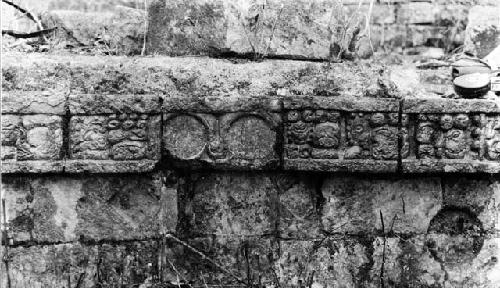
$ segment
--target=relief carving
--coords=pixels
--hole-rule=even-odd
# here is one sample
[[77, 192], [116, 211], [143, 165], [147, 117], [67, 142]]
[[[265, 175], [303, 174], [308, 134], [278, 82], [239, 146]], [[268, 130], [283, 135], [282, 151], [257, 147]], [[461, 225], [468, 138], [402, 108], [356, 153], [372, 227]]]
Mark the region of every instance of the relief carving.
[[107, 159], [120, 160], [135, 160], [147, 158], [149, 146], [149, 120], [150, 116], [146, 115], [128, 114], [112, 115], [106, 116], [73, 116], [70, 123], [71, 135], [71, 156], [75, 159], [86, 159], [103, 160]]
[[340, 143], [340, 132], [341, 128], [340, 121], [340, 115], [338, 112], [325, 110], [307, 110], [301, 111], [294, 110], [288, 111], [285, 126], [286, 139], [285, 148], [286, 156], [290, 159], [305, 158], [328, 159], [334, 159], [338, 158], [338, 150]]
[[480, 147], [480, 131], [481, 121], [479, 115], [455, 114], [422, 114], [418, 116], [418, 121], [416, 130], [417, 156], [421, 159], [463, 159], [467, 157], [474, 159], [479, 159]]
[[345, 154], [345, 159], [365, 159], [394, 160], [398, 158], [398, 125], [399, 119], [397, 113], [350, 113], [347, 122], [347, 143], [348, 147]]

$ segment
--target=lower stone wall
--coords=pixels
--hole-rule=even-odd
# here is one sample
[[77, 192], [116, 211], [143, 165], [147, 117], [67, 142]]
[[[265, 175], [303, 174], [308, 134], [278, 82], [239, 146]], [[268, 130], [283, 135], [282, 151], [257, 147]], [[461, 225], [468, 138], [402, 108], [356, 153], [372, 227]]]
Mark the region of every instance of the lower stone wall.
[[160, 171], [147, 174], [130, 175], [126, 174], [36, 175], [4, 175], [2, 180], [9, 223], [8, 230], [3, 231], [4, 259], [2, 266], [2, 287], [170, 287], [165, 285], [185, 281], [195, 287], [217, 286], [266, 287], [498, 287], [500, 283], [498, 259], [500, 255], [500, 198], [499, 179], [493, 176], [459, 175], [416, 176], [344, 174], [252, 172], [205, 172]]

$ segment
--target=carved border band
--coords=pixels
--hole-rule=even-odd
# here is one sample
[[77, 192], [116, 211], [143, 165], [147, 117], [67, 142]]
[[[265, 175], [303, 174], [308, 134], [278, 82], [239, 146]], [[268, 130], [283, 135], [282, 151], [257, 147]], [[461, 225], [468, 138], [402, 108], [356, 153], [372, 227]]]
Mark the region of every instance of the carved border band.
[[38, 173], [51, 172], [82, 173], [126, 173], [151, 171], [158, 167], [187, 169], [286, 170], [391, 173], [477, 172], [500, 173], [500, 103], [489, 100], [464, 100], [433, 98], [392, 99], [307, 96], [281, 99], [269, 97], [207, 97], [177, 98], [152, 95], [68, 95], [46, 92], [6, 92], [2, 109], [2, 173]]

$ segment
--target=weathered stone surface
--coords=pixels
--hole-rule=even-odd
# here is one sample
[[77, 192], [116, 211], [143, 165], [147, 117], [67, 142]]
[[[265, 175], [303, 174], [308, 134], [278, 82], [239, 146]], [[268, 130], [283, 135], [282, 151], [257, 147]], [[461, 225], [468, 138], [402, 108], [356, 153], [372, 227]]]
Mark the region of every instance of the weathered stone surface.
[[481, 58], [485, 57], [499, 45], [500, 45], [500, 17], [498, 12], [499, 4], [496, 3], [497, 7], [496, 8], [480, 6], [475, 6], [469, 11], [468, 24], [465, 33], [464, 50], [473, 54]]
[[12, 161], [39, 160], [56, 160], [61, 159], [62, 135], [62, 117], [54, 115], [34, 114], [36, 115], [2, 115], [2, 160]]
[[127, 243], [92, 245], [83, 245], [78, 243], [10, 248], [7, 260], [9, 269], [6, 270], [4, 260], [1, 264], [1, 271], [2, 275], [0, 284], [2, 287], [23, 288], [48, 287], [92, 287], [99, 286], [104, 287], [113, 286], [118, 283], [131, 287], [136, 287], [144, 285], [151, 285], [159, 282], [158, 260], [159, 243], [155, 241], [136, 241]]
[[274, 231], [277, 218], [276, 200], [278, 196], [278, 192], [270, 178], [261, 173], [257, 174], [231, 173], [212, 173], [205, 175], [199, 175], [199, 179], [193, 184], [192, 191], [185, 191], [186, 195], [179, 196], [184, 200], [181, 208], [189, 234], [200, 235], [224, 235], [245, 236], [268, 235]]
[[137, 9], [116, 5], [110, 12], [96, 12], [68, 10], [54, 10], [44, 13], [41, 18], [43, 23], [48, 27], [58, 27], [57, 31], [51, 35], [51, 44], [61, 48], [86, 46], [92, 47], [104, 54], [139, 55], [141, 52], [146, 32], [146, 25], [147, 17], [144, 9]]
[[203, 257], [185, 245], [173, 240], [168, 240], [165, 252], [165, 268], [163, 278], [165, 282], [175, 283], [179, 281], [190, 282], [192, 286], [217, 285], [228, 286], [255, 285], [269, 286], [275, 283], [277, 274], [274, 265], [279, 249], [276, 241], [268, 238], [220, 235], [215, 237], [205, 238], [198, 237], [185, 240], [186, 244], [203, 253], [207, 258]]
[[391, 99], [384, 105], [382, 100], [358, 101], [348, 98], [329, 101], [323, 98], [304, 98], [295, 100], [284, 100], [285, 118], [284, 162], [285, 169], [343, 171], [358, 171], [371, 170], [375, 172], [390, 172], [396, 169], [399, 146], [398, 126], [400, 122], [398, 112], [399, 102]]
[[281, 241], [279, 259], [275, 265], [279, 281], [282, 287], [301, 287], [304, 285], [308, 285], [312, 287], [364, 287], [364, 283], [367, 266], [370, 266], [371, 257], [369, 249], [357, 240], [351, 239], [338, 239], [325, 237], [322, 241]]
[[109, 114], [129, 114], [133, 113], [142, 114], [156, 114], [160, 112], [160, 97], [153, 95], [123, 95], [89, 94], [70, 94], [68, 100], [69, 110], [72, 115], [86, 115]]
[[382, 229], [381, 214], [384, 220], [385, 233], [392, 231], [398, 233], [426, 233], [431, 218], [435, 215], [442, 205], [441, 189], [439, 179], [435, 178], [417, 178], [401, 180], [393, 180], [375, 179], [367, 180], [357, 177], [345, 177], [341, 178], [331, 177], [326, 179], [322, 188], [322, 192], [325, 202], [323, 206], [322, 217], [323, 229], [331, 233], [352, 233], [356, 234], [373, 233]]
[[[59, 173], [64, 171], [65, 165], [65, 161], [55, 161], [51, 160], [49, 161], [45, 160], [31, 161], [32, 160], [24, 161], [2, 161], [1, 172], [7, 174], [16, 173], [25, 173], [29, 174], [44, 173]], [[5, 152], [14, 153], [10, 147], [6, 146], [2, 146], [2, 157]]]
[[444, 187], [443, 202], [444, 206], [455, 207], [479, 220], [484, 231], [491, 233], [498, 233], [500, 230], [500, 214], [499, 199], [500, 195], [497, 181], [492, 179], [473, 179], [464, 177], [458, 178], [448, 177], [444, 177]]
[[32, 178], [16, 176], [6, 177], [2, 179], [6, 197], [6, 207], [9, 219], [9, 234], [15, 242], [58, 242], [73, 241], [78, 239], [97, 240], [111, 240], [142, 239], [157, 236], [161, 229], [169, 231], [176, 227], [163, 227], [164, 223], [159, 214], [168, 215], [163, 209], [169, 209], [178, 203], [171, 203], [161, 204], [163, 197], [160, 181], [151, 176], [136, 176], [124, 178], [113, 176], [100, 176], [82, 179], [71, 177], [42, 177]]
[[308, 177], [297, 174], [293, 175], [277, 175], [272, 178], [279, 192], [279, 216], [278, 231], [281, 239], [301, 239], [314, 240], [322, 238], [320, 216], [318, 212], [320, 200], [316, 192], [316, 181], [319, 181], [313, 177]]
[[3, 84], [4, 90], [20, 90], [43, 91], [62, 85], [67, 89], [71, 88], [71, 95], [87, 94], [158, 95], [192, 98], [228, 97], [232, 99], [261, 98], [265, 96], [301, 96], [305, 95], [371, 97], [396, 98], [400, 95], [391, 88], [387, 73], [379, 73], [384, 70], [382, 65], [364, 62], [356, 63], [348, 62], [331, 64], [300, 61], [267, 60], [260, 62], [245, 62], [236, 64], [227, 60], [192, 57], [173, 58], [167, 57], [149, 57], [137, 58], [109, 56], [105, 57], [66, 55], [49, 55], [34, 53], [27, 54], [11, 53], [2, 53]]
[[276, 145], [277, 141], [277, 132], [279, 128], [280, 120], [278, 114], [272, 114], [265, 112], [252, 112], [230, 113], [219, 116], [198, 113], [194, 114], [187, 111], [183, 113], [169, 113], [164, 117], [163, 140], [167, 155], [175, 160], [182, 161], [179, 165], [192, 167], [197, 164], [195, 161], [187, 162], [187, 160], [201, 160], [203, 164], [218, 167], [247, 168], [255, 168], [276, 167], [278, 162]]
[[64, 92], [55, 90], [53, 91], [19, 91], [2, 91], [2, 101], [1, 114], [47, 114], [64, 115], [65, 111], [65, 107], [64, 107], [66, 95]]
[[418, 98], [405, 98], [403, 105], [403, 113], [468, 113], [472, 112], [481, 113], [500, 113], [500, 102], [493, 99], [445, 99], [438, 97], [420, 97]]
[[277, 97], [263, 97], [266, 95], [261, 95], [257, 97], [247, 97], [244, 95], [236, 97], [168, 97], [164, 97], [162, 106], [164, 111], [170, 113], [174, 112], [209, 113], [220, 113], [243, 112], [268, 111], [277, 112], [281, 112], [281, 100]]
[[[494, 287], [498, 286], [499, 280], [496, 272], [498, 271], [498, 238], [486, 239], [482, 248], [474, 259], [469, 259], [461, 263], [442, 263], [435, 259], [429, 249], [429, 243], [425, 237], [415, 237], [404, 241], [400, 239], [388, 237], [384, 242], [384, 238], [376, 238], [373, 245], [374, 247], [373, 258], [374, 263], [370, 275], [373, 282], [364, 287], [379, 287], [383, 280], [385, 285], [406, 286], [457, 287]], [[457, 253], [467, 253], [468, 251], [458, 250]], [[383, 267], [383, 275], [381, 272]]]
[[133, 113], [131, 114], [114, 114], [102, 116], [72, 116], [70, 122], [70, 159], [81, 159], [104, 160], [110, 159], [120, 161], [124, 160], [159, 159], [160, 139], [160, 115], [137, 114]]

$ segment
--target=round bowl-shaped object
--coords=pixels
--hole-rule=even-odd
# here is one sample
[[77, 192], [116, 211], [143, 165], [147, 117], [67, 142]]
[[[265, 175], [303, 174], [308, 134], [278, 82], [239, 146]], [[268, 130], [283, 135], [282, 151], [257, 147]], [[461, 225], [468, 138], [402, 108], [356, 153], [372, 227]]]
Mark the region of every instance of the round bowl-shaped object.
[[485, 95], [490, 89], [490, 74], [484, 73], [471, 73], [473, 74], [468, 74], [457, 77], [453, 80], [454, 88], [457, 94], [462, 97], [467, 98], [479, 98]]
[[487, 64], [482, 61], [478, 59], [474, 59], [466, 58], [465, 59], [461, 59], [451, 64], [452, 68], [452, 78], [454, 79], [457, 77], [468, 74], [479, 73], [491, 73], [491, 69]]

